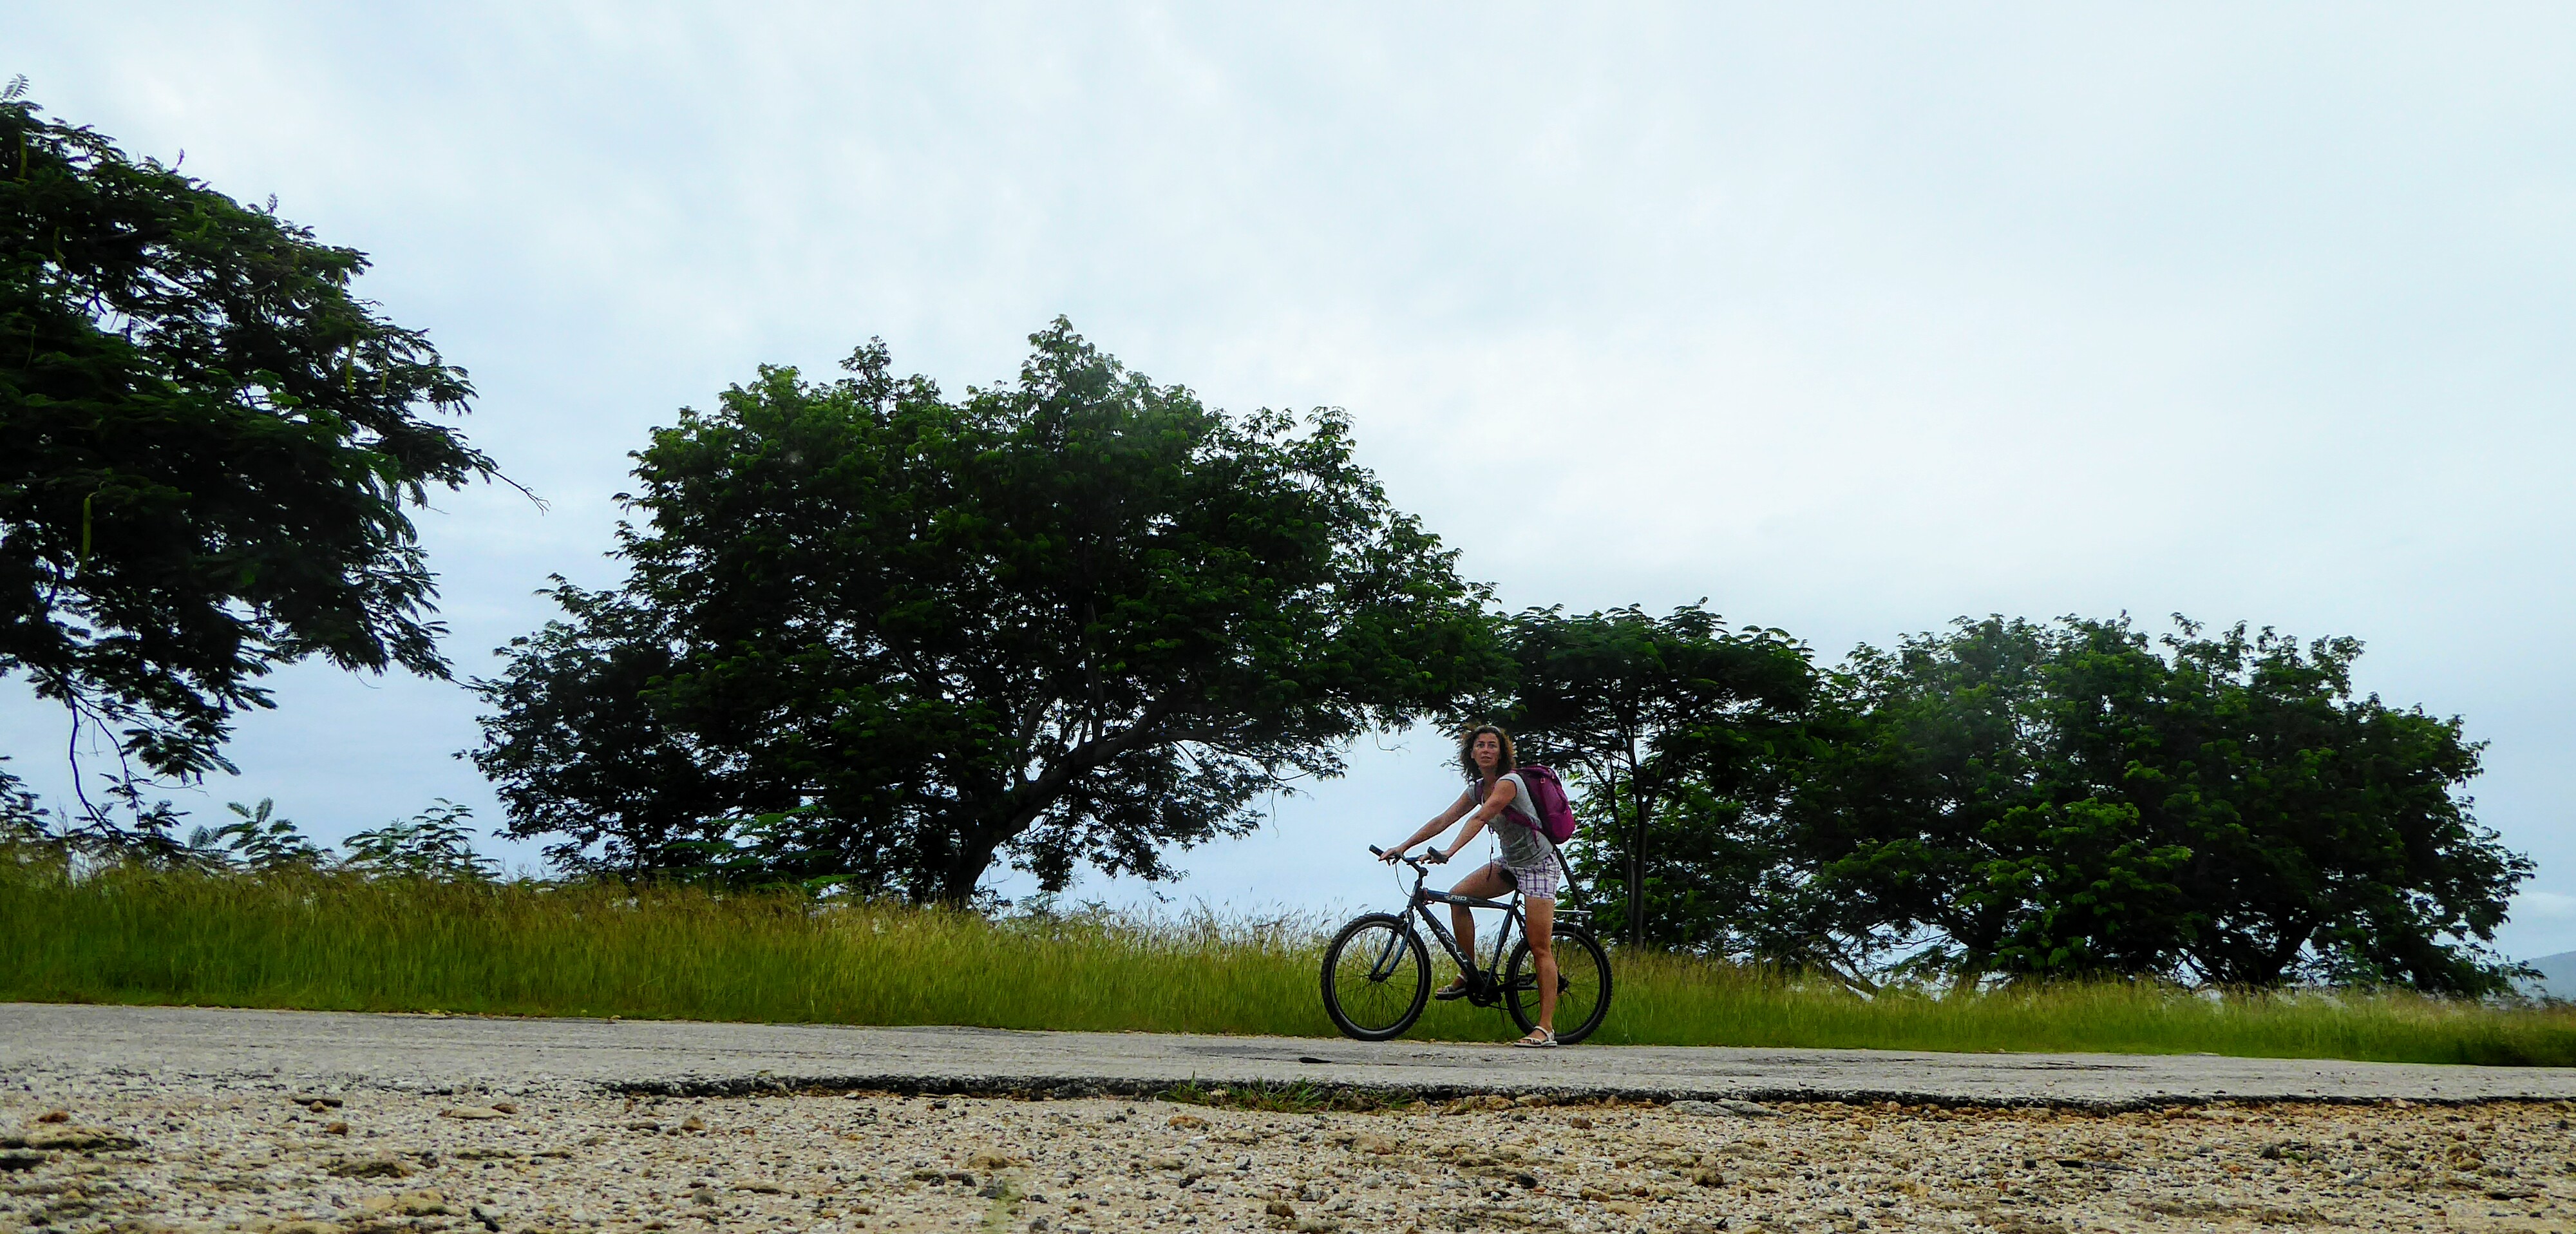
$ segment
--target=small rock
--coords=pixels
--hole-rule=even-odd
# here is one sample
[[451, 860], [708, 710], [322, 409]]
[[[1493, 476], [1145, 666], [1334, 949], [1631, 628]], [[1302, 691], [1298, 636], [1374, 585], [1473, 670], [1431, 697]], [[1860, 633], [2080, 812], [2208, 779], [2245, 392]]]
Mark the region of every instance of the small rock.
[[1577, 1130], [1591, 1130], [1594, 1126], [1593, 1120], [1586, 1116], [1577, 1115], [1567, 1119], [1567, 1126]]
[[1168, 1125], [1174, 1128], [1187, 1129], [1202, 1129], [1208, 1126], [1207, 1120], [1202, 1117], [1191, 1114], [1180, 1114], [1171, 1117], [1168, 1121]]
[[141, 1147], [140, 1142], [132, 1138], [96, 1128], [70, 1127], [59, 1130], [37, 1131], [21, 1135], [0, 1136], [0, 1149], [29, 1149], [41, 1151], [125, 1151]]
[[42, 1165], [46, 1159], [43, 1153], [20, 1151], [0, 1152], [0, 1172], [16, 1172], [30, 1170]]
[[1002, 1199], [1008, 1192], [1008, 1181], [998, 1175], [987, 1180], [978, 1190], [976, 1194], [981, 1198], [990, 1199]]
[[447, 1205], [442, 1193], [432, 1190], [369, 1197], [360, 1203], [359, 1210], [371, 1216], [394, 1216], [411, 1217], [457, 1215]]
[[506, 1101], [491, 1102], [490, 1108], [504, 1115], [516, 1115], [519, 1111], [519, 1107], [514, 1103]]
[[487, 1106], [467, 1106], [445, 1109], [440, 1111], [437, 1117], [460, 1120], [483, 1120], [498, 1119], [508, 1117], [504, 1112]]
[[987, 1149], [977, 1151], [970, 1155], [966, 1163], [970, 1170], [996, 1171], [1018, 1164], [1018, 1159]]
[[1291, 1203], [1281, 1200], [1274, 1200], [1267, 1203], [1265, 1207], [1265, 1214], [1269, 1216], [1294, 1219], [1297, 1211]]
[[1040, 1234], [1049, 1229], [1049, 1220], [1042, 1215], [1032, 1219], [1027, 1229], [1033, 1234]]
[[499, 1234], [502, 1228], [502, 1221], [499, 1213], [482, 1205], [474, 1205], [469, 1210], [469, 1215], [485, 1227], [490, 1234]]
[[349, 1125], [344, 1121], [335, 1121], [328, 1124], [325, 1129], [326, 1134], [345, 1136], [350, 1133]]
[[1693, 1182], [1699, 1187], [1722, 1187], [1726, 1181], [1719, 1170], [1712, 1168], [1702, 1168], [1693, 1173]]
[[1375, 1135], [1361, 1135], [1353, 1140], [1351, 1146], [1353, 1151], [1370, 1155], [1384, 1156], [1396, 1152], [1398, 1146], [1394, 1141], [1386, 1137]]
[[691, 1115], [680, 1124], [680, 1130], [690, 1132], [701, 1132], [706, 1130], [706, 1124], [695, 1115]]
[[1778, 1112], [1754, 1102], [1739, 1100], [1704, 1101], [1687, 1099], [1672, 1102], [1667, 1107], [1671, 1112], [1701, 1116], [1732, 1116], [1748, 1118], [1761, 1118], [1776, 1117]]
[[47, 1124], [59, 1124], [68, 1122], [70, 1116], [66, 1110], [54, 1109], [38, 1117], [35, 1121]]
[[412, 1173], [411, 1168], [392, 1158], [371, 1158], [336, 1162], [327, 1167], [325, 1172], [333, 1176], [347, 1178], [406, 1178]]
[[1515, 1104], [1522, 1107], [1538, 1107], [1550, 1104], [1550, 1098], [1543, 1094], [1532, 1093], [1522, 1095], [1515, 1099]]
[[343, 1107], [344, 1099], [339, 1097], [320, 1093], [305, 1092], [292, 1095], [289, 1099], [291, 1103], [304, 1106], [316, 1112], [326, 1109]]

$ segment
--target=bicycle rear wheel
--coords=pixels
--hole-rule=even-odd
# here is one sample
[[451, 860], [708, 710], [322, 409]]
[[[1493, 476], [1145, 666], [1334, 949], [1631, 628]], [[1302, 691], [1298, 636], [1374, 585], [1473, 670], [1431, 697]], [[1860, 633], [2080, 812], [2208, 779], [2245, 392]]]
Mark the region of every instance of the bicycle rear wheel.
[[[1587, 929], [1559, 920], [1551, 931], [1559, 979], [1559, 994], [1555, 1011], [1556, 1039], [1561, 1044], [1576, 1044], [1596, 1031], [1605, 1018], [1611, 1000], [1612, 982], [1610, 963], [1603, 948]], [[1538, 1022], [1539, 992], [1532, 954], [1525, 939], [1516, 944], [1506, 970], [1504, 1002], [1512, 1018], [1525, 1033], [1534, 1028]]]
[[1423, 943], [1403, 917], [1382, 913], [1359, 916], [1341, 929], [1325, 950], [1321, 975], [1322, 995], [1327, 1014], [1342, 1033], [1354, 1039], [1376, 1041], [1389, 1039], [1407, 1031], [1422, 1013], [1430, 990], [1430, 966]]

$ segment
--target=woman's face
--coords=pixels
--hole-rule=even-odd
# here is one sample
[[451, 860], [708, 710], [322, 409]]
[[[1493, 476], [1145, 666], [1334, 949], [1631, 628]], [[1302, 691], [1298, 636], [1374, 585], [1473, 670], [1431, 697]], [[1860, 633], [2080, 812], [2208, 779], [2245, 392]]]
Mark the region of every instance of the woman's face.
[[1501, 742], [1495, 734], [1484, 733], [1476, 736], [1471, 745], [1471, 757], [1480, 770], [1490, 772], [1497, 766], [1501, 753]]

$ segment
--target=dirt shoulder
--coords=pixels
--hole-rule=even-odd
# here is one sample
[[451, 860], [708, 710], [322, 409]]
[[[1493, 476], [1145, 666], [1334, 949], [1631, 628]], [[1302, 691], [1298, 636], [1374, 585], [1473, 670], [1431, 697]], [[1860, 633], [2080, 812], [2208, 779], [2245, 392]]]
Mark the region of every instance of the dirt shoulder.
[[875, 1094], [713, 1098], [629, 1098], [572, 1091], [415, 1093], [373, 1089], [327, 1091], [247, 1078], [219, 1083], [105, 1075], [0, 1094], [0, 1229], [265, 1232], [272, 1234], [769, 1229], [844, 1231], [1418, 1230], [1508, 1228], [1590, 1231], [2220, 1228], [2565, 1228], [2576, 1192], [2567, 1106], [2527, 1102], [2447, 1107], [2264, 1104], [2103, 1113], [1903, 1105], [1781, 1104], [1764, 1113], [1620, 1103], [1540, 1104], [1481, 1098], [1372, 1113], [1281, 1113], [1126, 1099], [1041, 1100]]

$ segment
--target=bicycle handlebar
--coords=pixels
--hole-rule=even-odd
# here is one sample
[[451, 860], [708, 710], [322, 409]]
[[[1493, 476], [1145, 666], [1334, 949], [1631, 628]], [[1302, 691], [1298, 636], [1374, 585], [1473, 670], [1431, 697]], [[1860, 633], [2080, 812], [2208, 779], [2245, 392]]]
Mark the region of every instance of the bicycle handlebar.
[[[1397, 859], [1419, 871], [1427, 874], [1427, 865], [1445, 864], [1445, 859], [1427, 861], [1408, 856], [1401, 856]], [[1373, 844], [1367, 847], [1374, 856], [1384, 857], [1387, 853], [1380, 847]]]

